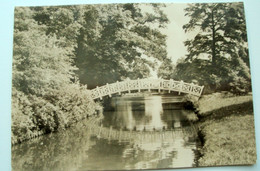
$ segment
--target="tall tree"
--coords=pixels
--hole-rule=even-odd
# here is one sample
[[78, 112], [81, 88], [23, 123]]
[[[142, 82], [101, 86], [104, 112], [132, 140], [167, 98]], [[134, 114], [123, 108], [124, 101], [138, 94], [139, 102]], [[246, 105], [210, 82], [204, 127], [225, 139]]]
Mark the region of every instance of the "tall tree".
[[65, 128], [73, 123], [86, 117], [86, 114], [91, 115], [95, 110], [96, 106], [86, 88], [74, 82], [76, 66], [72, 64], [74, 61], [72, 57], [73, 41], [69, 41], [70, 38], [58, 33], [49, 32], [50, 26], [46, 24], [40, 22], [34, 18], [38, 14], [34, 9], [27, 7], [17, 7], [15, 10], [14, 37], [13, 44], [13, 60], [12, 95], [12, 143], [16, 143], [42, 134]]
[[[109, 5], [98, 5], [92, 6], [92, 10], [84, 11], [84, 25], [80, 31], [80, 34], [78, 38], [78, 46], [75, 51], [76, 57], [76, 63], [79, 68], [78, 72], [81, 83], [86, 84], [91, 88], [97, 85], [101, 85], [123, 79], [128, 78], [135, 79], [138, 77], [148, 77], [150, 73], [150, 68], [154, 68], [153, 59], [161, 60], [166, 57], [166, 36], [160, 33], [158, 28], [164, 26], [168, 21], [167, 17], [162, 12], [159, 5], [155, 4], [151, 5], [147, 4], [143, 6], [150, 6], [153, 12], [143, 12], [140, 4], [111, 4]], [[90, 34], [92, 29], [95, 34]]]
[[185, 44], [188, 48], [189, 53], [188, 58], [191, 59], [197, 57], [202, 53], [206, 53], [211, 60], [213, 66], [216, 66], [219, 60], [223, 57], [227, 58], [232, 56], [232, 50], [240, 43], [246, 43], [246, 31], [244, 14], [243, 7], [243, 3], [214, 3], [212, 4], [208, 3], [198, 4], [190, 4], [185, 10], [186, 14], [184, 15], [190, 17], [189, 23], [185, 24], [183, 27], [186, 32], [194, 30], [198, 30], [198, 34], [191, 40], [186, 41]]
[[57, 39], [56, 36], [47, 36], [45, 33], [47, 28], [43, 25], [38, 25], [36, 21], [33, 18], [33, 11], [28, 8], [16, 8], [15, 15], [14, 41], [13, 64], [13, 86], [25, 93], [29, 94], [44, 95], [47, 89], [56, 89], [64, 85], [69, 83], [73, 77], [73, 73], [76, 68], [72, 66], [72, 59], [68, 56], [72, 48], [64, 48], [64, 44], [66, 43], [64, 39]]
[[158, 69], [158, 77], [165, 79], [170, 79], [174, 77], [175, 66], [174, 65], [172, 62], [173, 61], [169, 58], [165, 58], [162, 62]]
[[45, 34], [48, 35], [57, 37], [57, 39], [64, 38], [66, 39], [66, 43], [63, 45], [67, 47], [65, 48], [71, 47], [75, 47], [76, 45], [76, 39], [79, 33], [79, 30], [81, 26], [79, 22], [80, 22], [81, 18], [81, 12], [80, 14], [81, 7], [79, 6], [54, 6], [50, 7], [32, 7], [30, 8], [33, 12], [32, 18], [36, 21], [38, 25], [45, 26], [46, 28]]
[[150, 70], [156, 66], [155, 60], [161, 61], [167, 56], [166, 47], [166, 36], [159, 31], [159, 27], [164, 27], [168, 20], [166, 16], [161, 9], [164, 5], [156, 4], [105, 4], [101, 5], [68, 6], [56, 7], [40, 7], [32, 8], [34, 15], [33, 19], [37, 21], [39, 25], [46, 27], [46, 35], [55, 36], [59, 39], [65, 39], [64, 49], [71, 48], [71, 57], [75, 59], [74, 64], [80, 69], [76, 72], [82, 84], [87, 84], [89, 88], [124, 79], [128, 77], [132, 79], [147, 77], [150, 75]]
[[204, 77], [221, 78], [220, 84], [228, 88], [231, 82], [235, 80], [236, 77], [247, 80], [246, 82], [250, 82], [249, 59], [248, 57], [247, 40], [245, 19], [243, 7], [243, 3], [198, 3], [196, 4], [190, 4], [185, 10], [185, 16], [191, 17], [190, 18], [189, 22], [182, 27], [186, 32], [191, 31], [197, 32], [196, 36], [192, 39], [185, 41], [184, 43], [188, 50], [186, 61], [193, 61], [196, 59], [206, 59], [210, 61], [211, 67], [208, 68], [208, 72], [209, 76]]

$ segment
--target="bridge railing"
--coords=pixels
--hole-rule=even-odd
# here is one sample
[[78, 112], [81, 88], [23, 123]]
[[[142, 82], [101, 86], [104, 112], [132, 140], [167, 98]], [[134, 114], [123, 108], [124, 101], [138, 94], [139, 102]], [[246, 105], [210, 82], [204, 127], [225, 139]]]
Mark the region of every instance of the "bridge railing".
[[132, 90], [138, 90], [139, 92], [142, 90], [146, 90], [151, 91], [151, 89], [155, 89], [159, 92], [162, 90], [166, 90], [170, 92], [173, 91], [181, 93], [186, 93], [191, 94], [197, 96], [201, 96], [204, 86], [194, 85], [196, 84], [190, 83], [186, 83], [182, 81], [169, 80], [159, 79], [138, 79], [136, 80], [128, 80], [120, 82], [116, 82], [111, 84], [107, 84], [103, 86], [99, 87], [95, 87], [97, 88], [91, 90], [91, 95], [93, 99], [97, 99], [98, 98], [102, 99], [102, 97], [106, 96], [110, 96], [117, 93], [121, 94], [121, 92], [127, 92], [128, 90], [129, 94]]

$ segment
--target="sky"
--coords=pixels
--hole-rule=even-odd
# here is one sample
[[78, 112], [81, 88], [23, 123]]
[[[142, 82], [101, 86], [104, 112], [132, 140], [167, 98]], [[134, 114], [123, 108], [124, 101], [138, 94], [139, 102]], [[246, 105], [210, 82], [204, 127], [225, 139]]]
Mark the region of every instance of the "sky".
[[[184, 41], [185, 41], [194, 37], [197, 32], [198, 31], [194, 31], [185, 33], [186, 32], [182, 29], [183, 25], [188, 23], [190, 18], [186, 16], [185, 17], [185, 13], [184, 9], [189, 5], [186, 3], [166, 3], [166, 7], [161, 8], [167, 16], [169, 20], [169, 23], [168, 23], [166, 28], [161, 29], [161, 32], [167, 36], [167, 43], [166, 41], [167, 47], [167, 51], [168, 55], [172, 60], [173, 64], [176, 64], [177, 60], [182, 57], [186, 57], [185, 56], [188, 52], [187, 53], [187, 49], [184, 45]], [[157, 72], [154, 70], [150, 69], [152, 79], [153, 78], [157, 78]], [[143, 10], [152, 12], [146, 7], [148, 6], [143, 6]]]
[[[169, 22], [166, 26], [168, 27], [164, 28], [161, 28], [160, 31], [167, 36], [167, 48], [168, 56], [172, 59], [173, 63], [176, 63], [179, 58], [184, 57], [186, 53], [187, 55], [187, 50], [183, 42], [195, 34], [193, 33], [185, 33], [183, 29], [182, 30], [183, 25], [188, 23], [189, 21], [189, 17], [185, 16], [185, 14], [184, 10], [187, 6], [187, 3], [165, 3], [166, 7], [162, 7], [163, 12], [168, 16]], [[152, 12], [151, 7], [145, 5], [141, 8], [146, 12]]]
[[167, 5], [164, 9], [165, 14], [167, 15], [170, 22], [168, 23], [167, 28], [162, 30], [163, 33], [167, 35], [167, 49], [168, 55], [173, 61], [173, 63], [176, 63], [177, 59], [184, 56], [187, 52], [187, 50], [183, 42], [188, 38], [184, 31], [181, 27], [185, 24], [188, 23], [189, 19], [188, 17], [184, 16], [184, 10], [187, 6], [187, 4], [173, 3], [175, 4], [170, 3], [172, 4], [167, 4]]
[[187, 54], [187, 50], [183, 42], [194, 37], [197, 32], [197, 31], [185, 33], [186, 32], [182, 29], [183, 25], [188, 23], [189, 21], [189, 17], [185, 16], [185, 14], [184, 10], [187, 6], [187, 4], [185, 3], [168, 3], [164, 9], [165, 14], [167, 15], [170, 22], [168, 24], [166, 29], [162, 30], [163, 33], [167, 35], [167, 48], [168, 56], [172, 58], [173, 63], [176, 63], [179, 58], [183, 57]]

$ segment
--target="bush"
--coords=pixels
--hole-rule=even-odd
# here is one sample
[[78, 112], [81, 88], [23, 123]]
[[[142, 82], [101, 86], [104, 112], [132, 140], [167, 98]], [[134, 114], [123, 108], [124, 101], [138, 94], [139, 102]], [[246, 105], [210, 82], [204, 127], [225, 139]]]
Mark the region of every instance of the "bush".
[[29, 139], [44, 133], [48, 133], [56, 131], [59, 129], [64, 129], [70, 126], [74, 123], [83, 119], [90, 115], [94, 114], [96, 110], [101, 110], [101, 106], [95, 103], [90, 96], [90, 92], [85, 88], [87, 87], [82, 87], [77, 84], [73, 84], [62, 87], [60, 90], [54, 90], [42, 97], [40, 97], [33, 95], [27, 95], [13, 88], [12, 99], [12, 143], [20, 142], [26, 139]]
[[34, 124], [33, 119], [33, 114], [34, 114], [31, 101], [30, 101], [28, 96], [27, 96], [23, 93], [14, 89], [13, 88], [12, 95], [12, 125], [11, 129], [12, 135], [12, 143], [14, 143], [22, 141], [26, 139], [34, 137], [41, 133], [37, 130], [37, 126]]
[[185, 109], [191, 110], [195, 110], [198, 106], [198, 99], [200, 98], [193, 95], [187, 94], [183, 97], [183, 100]]
[[248, 93], [250, 90], [251, 92], [251, 82], [245, 79], [246, 78], [239, 77], [235, 77], [233, 81], [234, 82], [229, 83], [230, 91], [231, 92], [234, 94], [239, 95], [244, 95]]

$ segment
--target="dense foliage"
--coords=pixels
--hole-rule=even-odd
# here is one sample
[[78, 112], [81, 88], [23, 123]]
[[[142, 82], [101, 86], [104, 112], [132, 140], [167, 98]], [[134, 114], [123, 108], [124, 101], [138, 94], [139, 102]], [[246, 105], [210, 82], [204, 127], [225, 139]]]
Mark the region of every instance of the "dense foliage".
[[219, 91], [225, 90], [226, 91], [230, 91], [234, 93], [245, 93], [251, 90], [250, 82], [251, 80], [249, 66], [249, 61], [247, 43], [247, 39], [245, 19], [243, 7], [243, 3], [199, 3], [195, 4], [189, 4], [187, 8], [185, 8], [185, 16], [190, 18], [189, 22], [182, 27], [187, 32], [193, 31], [196, 35], [192, 38], [183, 42], [187, 48], [188, 52], [186, 56], [178, 60], [177, 64], [170, 77], [179, 80], [181, 79], [189, 82], [193, 79], [196, 79], [201, 85], [205, 85], [206, 92]]
[[[156, 62], [162, 60], [167, 57], [166, 46], [166, 36], [159, 31], [159, 27], [164, 27], [168, 20], [164, 13], [159, 8], [163, 5], [155, 4], [110, 4], [108, 5], [96, 5], [57, 7], [40, 7], [36, 9], [35, 20], [41, 25], [47, 25], [47, 35], [55, 35], [59, 36], [64, 33], [66, 39], [74, 45], [73, 54], [75, 59], [74, 64], [80, 69], [75, 73], [78, 75], [80, 83], [88, 85], [88, 89], [128, 78], [133, 79], [148, 77], [150, 74], [150, 69], [155, 68]], [[60, 22], [64, 20], [66, 22]]]
[[160, 28], [164, 28], [168, 22], [168, 18], [163, 12], [161, 4], [122, 4], [46, 7], [20, 7], [15, 9], [14, 38], [13, 65], [12, 132], [13, 141], [15, 142], [44, 133], [64, 128], [94, 112], [99, 107], [91, 99], [87, 89], [128, 78], [133, 79], [150, 77], [152, 70], [157, 70], [159, 77], [167, 79], [171, 78], [205, 85], [207, 90], [211, 91], [226, 90], [236, 93], [244, 93], [250, 91], [250, 76], [245, 21], [242, 3], [219, 3], [217, 4], [190, 4], [185, 10], [186, 15], [191, 19], [183, 28], [186, 32], [191, 31], [198, 32], [195, 37], [184, 42], [188, 50], [187, 56], [178, 60], [177, 64], [173, 65], [171, 59], [167, 56], [166, 45], [166, 36], [161, 33]]
[[72, 51], [72, 49], [69, 45], [64, 48], [66, 43], [63, 37], [57, 38], [57, 36], [46, 35], [47, 27], [44, 25], [38, 25], [36, 21], [33, 18], [33, 11], [28, 8], [16, 8], [15, 15], [14, 41], [13, 64], [13, 79], [12, 102], [12, 142], [14, 143], [46, 133], [50, 132], [70, 126], [72, 123], [82, 119], [89, 115], [93, 114], [97, 106], [91, 99], [88, 91], [83, 87], [78, 84], [71, 81], [74, 77], [74, 71], [76, 67], [72, 65], [73, 61], [70, 55]]
[[[62, 6], [58, 7], [19, 7], [15, 9], [14, 38], [13, 65], [12, 116], [12, 142], [15, 143], [38, 135], [55, 131], [59, 129], [63, 129], [95, 112], [95, 110], [100, 110], [100, 106], [93, 102], [87, 89], [110, 82], [127, 78], [146, 77], [150, 75], [150, 70], [155, 67], [154, 61], [159, 61], [166, 57], [165, 42], [166, 37], [157, 30], [169, 21], [160, 9], [161, 5], [155, 4], [113, 4], [111, 5]], [[141, 6], [148, 9], [145, 11], [141, 11]]]

